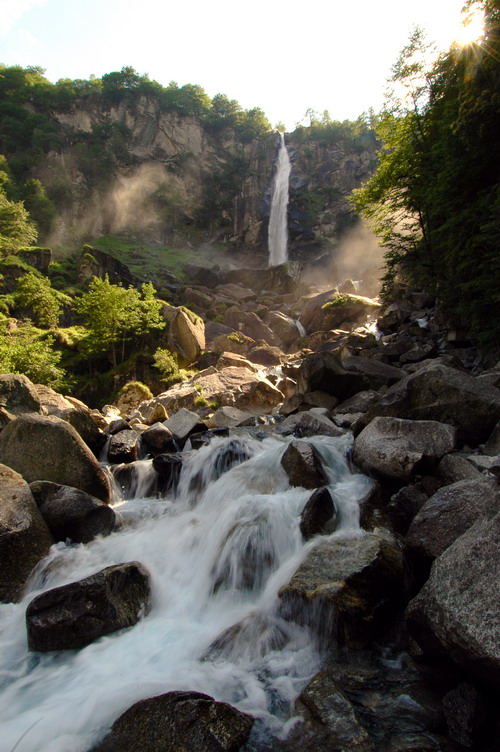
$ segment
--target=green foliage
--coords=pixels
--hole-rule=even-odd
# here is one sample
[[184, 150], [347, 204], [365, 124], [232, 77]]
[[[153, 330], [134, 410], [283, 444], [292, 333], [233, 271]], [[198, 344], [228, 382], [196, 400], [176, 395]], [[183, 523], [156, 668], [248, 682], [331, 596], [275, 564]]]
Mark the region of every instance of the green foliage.
[[158, 348], [153, 355], [154, 363], [154, 367], [158, 369], [162, 377], [162, 382], [168, 387], [185, 380], [190, 376], [191, 372], [184, 369], [180, 369], [178, 363], [176, 356], [166, 348]]
[[100, 279], [93, 276], [88, 289], [75, 304], [75, 308], [89, 332], [86, 344], [88, 352], [92, 354], [110, 353], [114, 367], [118, 362], [118, 346], [121, 345], [121, 361], [125, 356], [125, 343], [134, 337], [139, 338], [153, 331], [164, 328], [165, 323], [161, 316], [162, 303], [155, 298], [155, 290], [152, 283], [142, 284], [140, 291], [132, 287], [126, 288], [111, 284], [108, 278]]
[[357, 208], [373, 225], [387, 249], [387, 269], [384, 291], [389, 294], [395, 277], [402, 276], [436, 294], [443, 308], [455, 323], [466, 326], [473, 334], [486, 341], [498, 341], [500, 334], [499, 319], [492, 313], [500, 302], [499, 280], [500, 276], [500, 184], [499, 180], [500, 148], [498, 137], [500, 126], [500, 43], [498, 35], [500, 9], [494, 0], [474, 1], [471, 6], [484, 5], [486, 13], [486, 33], [483, 42], [462, 47], [454, 46], [437, 61], [430, 72], [425, 71], [425, 50], [420, 34], [415, 34], [394, 68], [393, 82], [399, 95], [381, 116], [377, 132], [384, 145], [374, 177], [354, 195]]
[[53, 349], [54, 338], [41, 332], [28, 321], [13, 328], [4, 321], [0, 321], [0, 372], [24, 374], [35, 383], [41, 383], [56, 388], [61, 388], [64, 384], [65, 373], [59, 366], [61, 355]]
[[29, 215], [22, 202], [14, 202], [9, 200], [4, 191], [0, 189], [0, 254], [4, 254], [34, 243], [37, 238], [37, 232], [33, 224], [30, 220]]
[[62, 311], [63, 303], [70, 304], [70, 299], [66, 296], [52, 288], [50, 281], [47, 277], [30, 272], [18, 280], [15, 296], [16, 303], [21, 307], [29, 310], [36, 324], [43, 327], [50, 328], [57, 326]]
[[348, 304], [354, 300], [350, 295], [341, 293], [336, 295], [329, 301], [322, 306], [322, 310], [328, 310], [334, 308], [343, 306]]

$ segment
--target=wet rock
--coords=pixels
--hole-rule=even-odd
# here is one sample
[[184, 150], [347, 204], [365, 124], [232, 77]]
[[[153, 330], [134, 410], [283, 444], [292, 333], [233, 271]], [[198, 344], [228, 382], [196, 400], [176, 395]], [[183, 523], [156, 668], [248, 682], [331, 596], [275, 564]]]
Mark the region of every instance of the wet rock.
[[160, 477], [159, 491], [166, 493], [170, 491], [176, 492], [184, 460], [182, 453], [171, 453], [169, 454], [161, 454], [153, 459], [153, 467]]
[[356, 538], [336, 538], [322, 542], [312, 548], [289, 582], [279, 593], [281, 601], [280, 612], [284, 617], [312, 627], [326, 641], [334, 640], [352, 647], [358, 647], [371, 641], [382, 628], [387, 627], [387, 621], [401, 597], [403, 586], [403, 565], [402, 552], [391, 537], [377, 533], [367, 533]]
[[414, 421], [389, 417], [377, 417], [354, 439], [353, 460], [362, 469], [376, 472], [388, 477], [407, 480], [415, 473], [432, 466], [446, 453], [452, 451], [456, 444], [456, 430], [453, 426], [433, 421]]
[[412, 560], [417, 567], [422, 571], [424, 580], [428, 574], [433, 560], [440, 555], [460, 536], [480, 518], [493, 516], [500, 508], [500, 490], [494, 481], [482, 480], [467, 480], [457, 482], [440, 489], [425, 502], [411, 523], [405, 542]]
[[353, 356], [342, 358], [338, 352], [319, 352], [309, 356], [302, 362], [297, 379], [297, 390], [302, 393], [319, 390], [332, 394], [340, 400], [346, 400], [362, 391], [379, 389], [383, 386], [393, 384], [406, 376], [405, 372], [392, 366], [370, 359]]
[[488, 713], [486, 704], [482, 696], [474, 686], [466, 682], [463, 682], [443, 696], [443, 710], [450, 737], [466, 748], [478, 749], [484, 729]]
[[434, 562], [429, 579], [417, 596], [410, 603], [407, 609], [407, 622], [410, 633], [419, 646], [425, 658], [429, 660], [448, 658], [455, 662], [467, 672], [484, 682], [500, 689], [500, 642], [498, 638], [498, 626], [500, 619], [500, 578], [498, 548], [500, 537], [500, 513], [493, 518], [478, 521], [461, 536]]
[[131, 429], [120, 431], [112, 436], [108, 448], [108, 461], [113, 464], [135, 461], [138, 457], [138, 453], [139, 433]]
[[311, 411], [304, 411], [297, 414], [289, 416], [281, 423], [279, 428], [280, 432], [286, 435], [292, 434], [299, 438], [308, 437], [316, 435], [339, 436], [344, 434], [343, 430], [337, 426], [327, 417]]
[[406, 534], [413, 519], [428, 499], [427, 493], [421, 488], [414, 485], [404, 486], [391, 496], [390, 500], [386, 507], [386, 510], [394, 531], [402, 535]]
[[112, 532], [115, 522], [115, 513], [110, 507], [101, 501], [80, 490], [46, 481], [36, 481], [30, 484], [30, 488], [42, 516], [49, 528], [52, 535], [56, 541], [64, 541], [68, 539], [76, 543], [86, 543], [92, 540], [98, 535], [107, 535]]
[[190, 441], [192, 449], [198, 449], [209, 444], [212, 439], [219, 437], [229, 437], [229, 427], [220, 427], [211, 429], [194, 434], [191, 434]]
[[137, 498], [155, 497], [162, 494], [164, 488], [168, 488], [168, 483], [163, 481], [157, 472], [153, 469], [151, 460], [142, 460], [123, 464], [115, 465], [110, 468], [115, 482], [120, 490], [122, 497], [126, 499]]
[[284, 350], [291, 350], [295, 347], [296, 348], [301, 335], [296, 322], [290, 317], [279, 311], [269, 311], [265, 317], [265, 321], [269, 326], [278, 339], [280, 344]]
[[40, 595], [30, 602], [26, 614], [29, 649], [41, 652], [81, 648], [102, 636], [133, 625], [150, 609], [150, 580], [148, 571], [138, 562], [129, 562], [108, 567], [82, 580], [55, 588]]
[[110, 496], [110, 487], [109, 480], [93, 454], [73, 427], [66, 422], [54, 416], [22, 415], [4, 428], [0, 435], [0, 461], [8, 465], [21, 474], [28, 483], [37, 480], [46, 480], [80, 489], [108, 503]]
[[223, 631], [210, 645], [204, 657], [211, 660], [223, 658], [232, 659], [239, 657], [247, 649], [249, 644], [252, 645], [252, 651], [262, 656], [274, 650], [282, 650], [290, 639], [290, 625], [275, 615], [253, 612], [242, 620]]
[[370, 409], [365, 417], [365, 426], [376, 416], [393, 416], [414, 420], [433, 420], [454, 425], [458, 430], [458, 441], [475, 446], [483, 441], [487, 440], [500, 417], [500, 390], [493, 387], [484, 387], [473, 376], [441, 364], [431, 364], [404, 379], [389, 389], [374, 407]]
[[301, 514], [300, 528], [303, 538], [307, 540], [319, 534], [325, 534], [333, 532], [335, 529], [337, 517], [337, 509], [333, 498], [328, 488], [322, 488], [316, 490], [309, 498]]
[[53, 542], [50, 532], [37, 507], [28, 485], [18, 473], [4, 465], [0, 465], [0, 602], [18, 601], [30, 572], [48, 552]]
[[440, 460], [437, 470], [437, 474], [445, 483], [449, 484], [464, 480], [482, 479], [484, 477], [464, 455], [456, 454], [447, 454]]
[[129, 421], [123, 418], [118, 418], [111, 421], [108, 426], [106, 433], [110, 435], [114, 435], [123, 431], [128, 430], [131, 428]]
[[238, 752], [246, 741], [250, 733], [253, 723], [252, 717], [225, 703], [217, 702], [209, 696], [195, 692], [180, 692], [171, 692], [144, 700], [135, 704], [119, 717], [104, 740], [93, 748], [92, 752], [140, 752]]
[[42, 408], [41, 403], [36, 389], [32, 382], [25, 376], [20, 374], [0, 374], [0, 405], [10, 413], [17, 415], [28, 413], [42, 413]]
[[141, 443], [147, 452], [155, 454], [171, 451], [173, 435], [171, 430], [161, 422], [157, 422], [141, 433]]
[[328, 480], [324, 470], [321, 457], [313, 445], [302, 441], [292, 441], [288, 446], [281, 458], [281, 464], [288, 476], [290, 485], [306, 488], [317, 488], [328, 484]]

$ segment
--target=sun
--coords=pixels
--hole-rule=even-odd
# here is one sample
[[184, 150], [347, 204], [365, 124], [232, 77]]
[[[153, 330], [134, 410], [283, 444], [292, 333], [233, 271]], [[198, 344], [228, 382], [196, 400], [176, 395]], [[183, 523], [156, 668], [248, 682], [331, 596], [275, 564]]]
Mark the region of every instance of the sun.
[[479, 10], [469, 13], [463, 14], [459, 26], [454, 35], [453, 39], [453, 43], [458, 46], [463, 47], [478, 42], [481, 37], [483, 36], [485, 23], [484, 14], [481, 10]]

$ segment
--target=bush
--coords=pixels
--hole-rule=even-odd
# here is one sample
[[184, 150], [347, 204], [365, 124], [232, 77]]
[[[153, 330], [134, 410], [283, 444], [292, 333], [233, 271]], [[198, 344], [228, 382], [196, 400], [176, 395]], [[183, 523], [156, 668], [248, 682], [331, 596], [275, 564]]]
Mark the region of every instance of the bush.
[[161, 381], [168, 387], [185, 380], [190, 377], [190, 372], [184, 369], [180, 369], [178, 363], [176, 356], [167, 349], [163, 348], [158, 348], [154, 354], [154, 367], [158, 369], [162, 376]]

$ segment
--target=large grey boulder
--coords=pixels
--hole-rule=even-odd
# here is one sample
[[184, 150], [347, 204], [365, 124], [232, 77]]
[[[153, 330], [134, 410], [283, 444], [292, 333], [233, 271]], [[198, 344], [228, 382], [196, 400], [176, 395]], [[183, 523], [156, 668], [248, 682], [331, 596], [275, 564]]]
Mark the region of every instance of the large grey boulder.
[[416, 421], [390, 417], [377, 417], [356, 437], [353, 450], [353, 461], [364, 470], [376, 472], [388, 477], [407, 480], [415, 473], [437, 463], [442, 456], [456, 448], [456, 430], [453, 426], [433, 421]]
[[387, 385], [391, 385], [405, 377], [406, 373], [401, 369], [370, 359], [354, 356], [342, 358], [339, 352], [317, 352], [307, 357], [302, 363], [297, 376], [297, 392], [304, 393], [319, 390], [335, 396], [340, 400], [346, 400], [361, 391], [375, 390]]
[[29, 649], [41, 652], [81, 648], [102, 636], [133, 625], [150, 610], [150, 577], [146, 569], [138, 561], [110, 566], [82, 580], [58, 587], [41, 594], [31, 601], [27, 609], [26, 618]]
[[138, 451], [140, 434], [133, 429], [127, 428], [112, 435], [109, 443], [107, 455], [109, 462], [115, 464], [134, 461], [138, 459]]
[[313, 445], [303, 441], [291, 441], [281, 458], [281, 464], [289, 479], [290, 485], [311, 489], [328, 484], [328, 479], [323, 467], [322, 461], [318, 452]]
[[308, 437], [316, 435], [339, 436], [346, 432], [338, 427], [327, 416], [311, 411], [303, 411], [289, 416], [279, 426], [280, 432], [286, 435], [292, 434], [299, 438]]
[[235, 307], [227, 310], [224, 316], [224, 322], [233, 328], [236, 332], [241, 332], [246, 336], [256, 341], [262, 340], [272, 346], [276, 346], [280, 343], [270, 327], [262, 321], [256, 313], [252, 312], [241, 311]]
[[265, 321], [278, 339], [279, 342], [285, 351], [295, 349], [297, 349], [298, 343], [301, 336], [299, 329], [295, 320], [279, 311], [268, 311], [265, 317]]
[[500, 688], [500, 643], [498, 630], [500, 622], [500, 512], [492, 519], [484, 519], [477, 522], [461, 536], [434, 562], [429, 579], [417, 596], [410, 603], [407, 609], [407, 621], [410, 632], [428, 659], [448, 657], [480, 680]]
[[300, 320], [307, 332], [326, 331], [348, 325], [352, 326], [365, 320], [368, 315], [377, 313], [380, 308], [380, 304], [371, 299], [356, 295], [344, 294], [339, 294], [337, 290], [331, 290], [313, 297], [306, 302]]
[[369, 410], [364, 419], [365, 426], [376, 416], [393, 416], [415, 420], [433, 420], [454, 425], [458, 430], [459, 442], [475, 445], [487, 440], [500, 417], [500, 390], [492, 386], [485, 386], [471, 375], [441, 364], [432, 364], [423, 368], [392, 387], [382, 396], [377, 404]]
[[54, 416], [22, 415], [6, 426], [0, 434], [0, 461], [19, 472], [27, 482], [46, 480], [80, 489], [106, 502], [110, 500], [110, 484], [108, 478], [93, 454], [73, 427], [66, 422]]
[[106, 438], [103, 432], [99, 429], [91, 415], [90, 409], [83, 403], [72, 398], [68, 398], [58, 393], [48, 386], [36, 384], [34, 388], [39, 397], [43, 412], [49, 415], [53, 415], [66, 421], [73, 426], [93, 453], [97, 455], [105, 444]]
[[52, 536], [37, 507], [28, 485], [18, 473], [4, 465], [0, 465], [0, 602], [19, 600], [24, 585], [31, 571], [48, 552], [53, 542]]
[[186, 408], [181, 408], [171, 416], [164, 422], [164, 426], [171, 432], [172, 437], [183, 445], [191, 433], [198, 432], [206, 428], [205, 424], [202, 423], [198, 414]]
[[76, 543], [86, 543], [92, 540], [98, 535], [107, 535], [112, 532], [115, 524], [115, 514], [112, 508], [100, 500], [80, 490], [67, 486], [57, 484], [47, 481], [35, 481], [29, 485], [40, 512], [56, 541], [64, 541], [68, 539]]
[[106, 737], [93, 748], [92, 752], [165, 752], [238, 752], [247, 740], [253, 724], [253, 718], [228, 704], [216, 701], [209, 696], [196, 692], [175, 691], [137, 702], [117, 719]]
[[387, 622], [387, 616], [401, 597], [403, 582], [403, 562], [401, 549], [390, 536], [378, 533], [368, 533], [358, 537], [334, 538], [320, 543], [309, 551], [287, 585], [282, 588], [279, 594], [281, 601], [280, 612], [286, 618], [313, 627], [326, 640], [333, 640], [355, 647], [368, 643]]
[[25, 413], [42, 413], [42, 406], [36, 389], [32, 382], [25, 376], [20, 374], [0, 374], [0, 406], [10, 413], [17, 415]]
[[196, 361], [205, 347], [205, 328], [203, 320], [198, 316], [188, 309], [184, 307], [176, 307], [166, 304], [163, 306], [162, 315], [167, 323], [167, 327], [163, 336], [166, 345], [172, 350], [177, 353], [180, 365], [187, 365]]
[[441, 488], [425, 502], [411, 523], [406, 539], [406, 543], [410, 556], [428, 572], [433, 560], [440, 555], [460, 536], [480, 518], [494, 516], [500, 509], [500, 489], [494, 481], [483, 479], [460, 481]]

